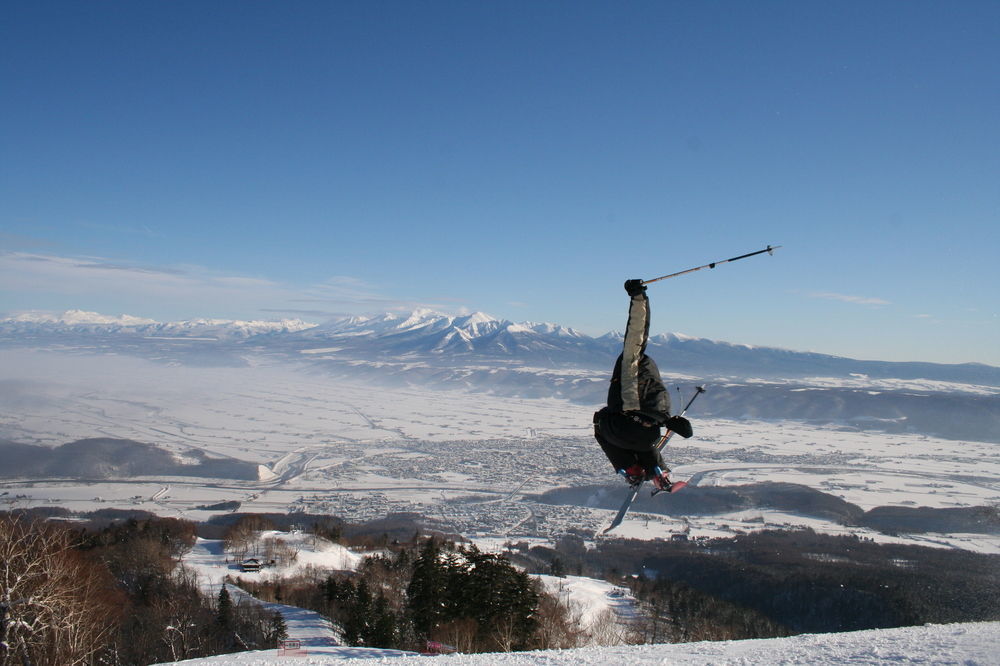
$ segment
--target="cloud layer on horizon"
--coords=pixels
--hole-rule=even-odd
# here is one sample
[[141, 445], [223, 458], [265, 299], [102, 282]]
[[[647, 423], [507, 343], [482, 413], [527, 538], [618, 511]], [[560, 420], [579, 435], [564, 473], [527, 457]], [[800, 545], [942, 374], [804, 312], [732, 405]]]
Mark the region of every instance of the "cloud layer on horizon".
[[198, 316], [229, 316], [235, 318], [252, 318], [256, 312], [321, 319], [340, 314], [374, 310], [382, 311], [409, 310], [419, 307], [442, 308], [442, 304], [393, 299], [380, 293], [377, 287], [352, 276], [333, 276], [319, 283], [304, 285], [286, 284], [263, 277], [227, 274], [198, 266], [146, 266], [94, 256], [76, 257], [24, 252], [0, 252], [0, 292], [18, 296], [22, 302], [25, 294], [34, 294], [44, 306], [31, 309], [73, 309], [106, 311], [111, 308], [161, 319], [159, 312], [164, 310], [182, 318]]

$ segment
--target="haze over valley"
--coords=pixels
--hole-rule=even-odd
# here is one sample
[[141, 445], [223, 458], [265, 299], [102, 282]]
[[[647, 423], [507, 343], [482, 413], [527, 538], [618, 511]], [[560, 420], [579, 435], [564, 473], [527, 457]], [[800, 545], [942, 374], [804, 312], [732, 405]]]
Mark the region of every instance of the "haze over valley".
[[[59, 506], [79, 511], [115, 505], [193, 519], [207, 518], [220, 503], [243, 512], [327, 512], [353, 521], [413, 512], [435, 528], [481, 538], [556, 538], [570, 531], [592, 536], [610, 520], [625, 491], [591, 437], [590, 416], [602, 401], [619, 340], [615, 333], [596, 339], [550, 324], [513, 324], [478, 314], [458, 319], [420, 310], [410, 315], [344, 319], [323, 324], [204, 321], [168, 324], [73, 313], [59, 318], [0, 321], [0, 433], [6, 463], [0, 472], [5, 500], [12, 506]], [[995, 507], [1000, 497], [1000, 458], [997, 454], [1000, 370], [989, 366], [882, 363], [672, 336], [658, 336], [649, 347], [672, 391], [676, 412], [700, 383], [709, 390], [692, 409], [695, 437], [673, 440], [666, 454], [674, 478], [692, 481], [683, 495], [642, 499], [615, 535], [639, 538], [710, 537], [774, 527], [809, 526], [826, 532], [1000, 553]]]

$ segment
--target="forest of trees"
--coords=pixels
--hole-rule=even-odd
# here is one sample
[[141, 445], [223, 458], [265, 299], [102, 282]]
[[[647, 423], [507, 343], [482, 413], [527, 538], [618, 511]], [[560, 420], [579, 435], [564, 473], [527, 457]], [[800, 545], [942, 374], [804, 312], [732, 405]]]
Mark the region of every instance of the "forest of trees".
[[[741, 636], [749, 638], [808, 632], [817, 633], [941, 623], [1000, 620], [1000, 557], [953, 549], [877, 543], [855, 537], [824, 535], [807, 529], [787, 531], [768, 531], [705, 541], [653, 542], [630, 540], [605, 540], [585, 549], [582, 536], [567, 535], [552, 548], [522, 545], [511, 559], [529, 570], [559, 569], [629, 584], [651, 612], [657, 603], [677, 620], [694, 627], [709, 618], [714, 638], [727, 638], [726, 616], [745, 626]], [[679, 612], [671, 610], [665, 599], [678, 594], [702, 599]], [[700, 634], [689, 629], [667, 635], [684, 641]]]
[[[262, 530], [287, 528], [294, 523], [318, 536], [370, 552], [357, 571], [310, 571], [295, 578], [234, 581], [258, 598], [313, 609], [331, 619], [348, 645], [422, 650], [432, 641], [465, 652], [577, 647], [592, 639], [606, 644], [740, 639], [937, 623], [1000, 620], [1000, 557], [952, 549], [879, 544], [855, 537], [826, 536], [808, 530], [770, 531], [704, 541], [645, 541], [612, 539], [585, 542], [586, 534], [566, 534], [553, 545], [509, 544], [504, 554], [485, 553], [454, 538], [422, 534], [410, 516], [353, 526], [328, 516], [228, 515], [224, 522], [201, 523], [108, 511], [60, 523], [60, 511], [0, 513], [0, 664], [76, 664], [141, 665], [228, 652], [276, 647], [286, 633], [281, 617], [250, 604], [236, 603], [224, 585], [216, 598], [207, 598], [179, 561], [198, 536], [221, 539], [235, 560], [249, 553], [293, 561], [297, 553], [277, 538], [261, 538]], [[591, 575], [630, 588], [638, 601], [640, 615], [628, 624], [583, 627], [565, 602], [545, 591], [531, 573]]]
[[342, 628], [342, 640], [350, 645], [423, 651], [429, 641], [444, 644], [462, 652], [481, 652], [574, 647], [584, 639], [582, 628], [572, 621], [569, 607], [545, 592], [531, 576], [512, 565], [504, 555], [481, 552], [476, 546], [463, 547], [431, 537], [400, 545], [395, 549], [365, 559], [358, 572], [340, 572], [319, 580], [301, 579], [270, 583], [237, 580], [238, 584], [258, 597], [313, 609], [329, 617]]

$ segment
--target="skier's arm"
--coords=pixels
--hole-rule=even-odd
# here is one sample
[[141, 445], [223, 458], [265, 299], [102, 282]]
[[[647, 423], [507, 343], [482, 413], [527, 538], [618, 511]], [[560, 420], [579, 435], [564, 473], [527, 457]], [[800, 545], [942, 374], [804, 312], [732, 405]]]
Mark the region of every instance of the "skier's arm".
[[630, 296], [629, 314], [625, 332], [621, 370], [621, 392], [623, 411], [635, 411], [640, 409], [639, 376], [639, 361], [645, 350], [648, 339], [649, 323], [649, 306], [645, 288], [639, 280], [627, 280], [624, 287]]

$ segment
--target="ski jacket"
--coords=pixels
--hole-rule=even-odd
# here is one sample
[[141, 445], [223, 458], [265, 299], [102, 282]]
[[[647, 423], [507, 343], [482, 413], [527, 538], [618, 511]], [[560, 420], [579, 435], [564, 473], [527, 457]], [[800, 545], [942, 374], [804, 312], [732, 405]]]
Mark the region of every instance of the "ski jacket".
[[656, 442], [660, 435], [660, 426], [665, 424], [670, 415], [670, 399], [655, 362], [645, 354], [649, 328], [649, 302], [645, 292], [631, 297], [622, 353], [617, 359], [609, 387], [606, 407], [594, 416], [601, 433], [616, 445], [630, 449], [644, 449]]
[[[654, 360], [643, 353], [637, 364], [637, 369], [630, 378], [622, 369], [628, 364], [623, 360], [624, 353], [617, 360], [609, 387], [607, 402], [607, 410], [615, 412], [634, 412], [658, 426], [664, 425], [670, 415], [671, 404], [668, 392], [662, 382], [658, 368]], [[633, 388], [626, 385], [633, 382], [638, 400], [635, 408], [627, 409], [623, 394], [632, 392]]]
[[669, 395], [662, 382], [658, 368], [653, 360], [645, 354], [649, 334], [650, 314], [648, 296], [643, 292], [630, 297], [629, 314], [624, 337], [623, 351], [616, 362], [608, 392], [607, 405], [612, 411], [629, 412], [640, 412], [659, 425], [663, 425], [671, 413]]

